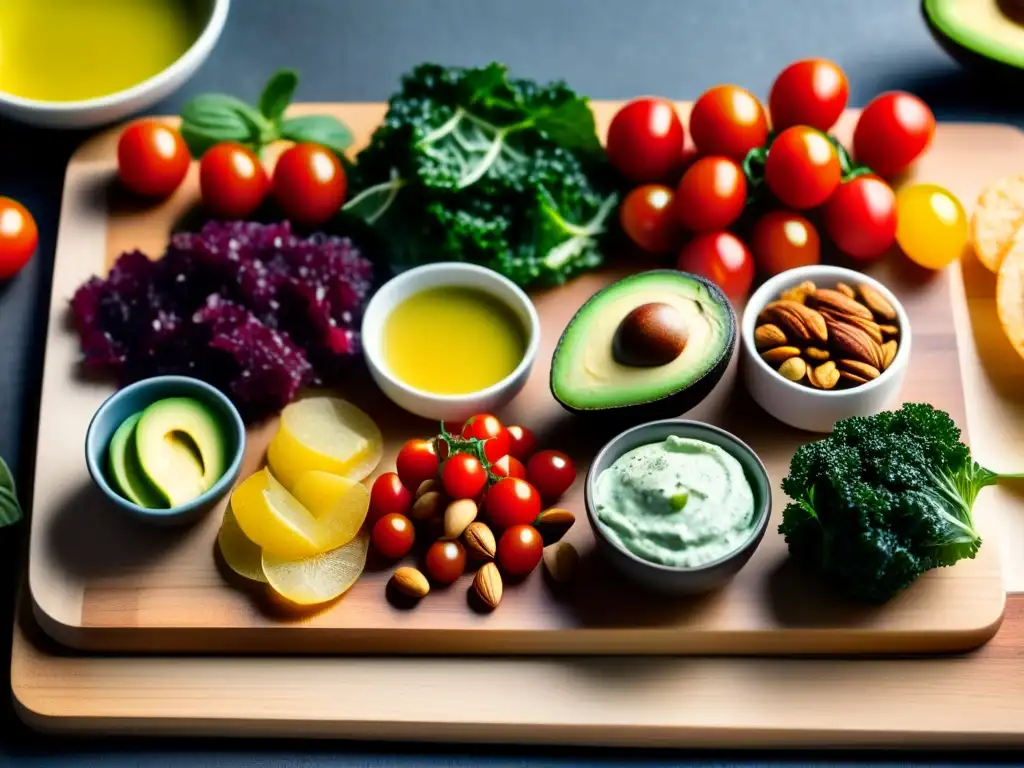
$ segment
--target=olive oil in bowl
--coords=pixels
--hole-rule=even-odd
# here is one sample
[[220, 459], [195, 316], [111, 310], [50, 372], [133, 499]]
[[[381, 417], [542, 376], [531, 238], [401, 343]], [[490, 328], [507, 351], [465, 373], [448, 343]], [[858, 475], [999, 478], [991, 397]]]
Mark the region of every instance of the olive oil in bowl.
[[24, 99], [46, 102], [74, 102], [98, 98], [128, 89], [160, 73], [182, 56], [198, 38], [209, 15], [209, 4], [191, 0], [0, 0], [0, 92]]
[[462, 395], [480, 391], [498, 383], [515, 371], [524, 357], [527, 347], [527, 334], [516, 314], [502, 301], [486, 292], [469, 287], [445, 286], [425, 289], [406, 298], [391, 311], [383, 327], [383, 356], [394, 377], [410, 387], [436, 395]]

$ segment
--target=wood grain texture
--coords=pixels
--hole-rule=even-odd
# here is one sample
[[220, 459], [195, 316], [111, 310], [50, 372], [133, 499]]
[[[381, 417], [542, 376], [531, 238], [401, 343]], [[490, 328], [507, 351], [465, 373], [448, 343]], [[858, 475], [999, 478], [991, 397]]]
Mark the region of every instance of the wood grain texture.
[[[875, 610], [847, 606], [790, 565], [776, 527], [785, 499], [778, 487], [794, 448], [811, 437], [771, 421], [735, 383], [735, 361], [714, 394], [686, 416], [711, 422], [736, 433], [761, 454], [775, 487], [773, 523], [754, 558], [727, 589], [704, 598], [666, 602], [623, 587], [595, 555], [582, 507], [582, 469], [607, 436], [564, 414], [547, 392], [548, 363], [559, 334], [577, 307], [598, 288], [625, 272], [616, 267], [575, 280], [564, 289], [535, 295], [544, 331], [537, 367], [523, 394], [501, 415], [507, 423], [524, 423], [538, 431], [544, 444], [566, 450], [577, 460], [581, 477], [561, 503], [580, 518], [568, 536], [584, 556], [581, 576], [568, 591], [555, 591], [539, 572], [507, 590], [501, 607], [491, 615], [476, 614], [466, 604], [469, 576], [408, 612], [383, 599], [390, 568], [372, 568], [340, 602], [300, 620], [284, 621], [258, 596], [227, 582], [212, 553], [220, 515], [216, 511], [195, 527], [177, 532], [146, 529], [116, 516], [91, 486], [80, 454], [89, 417], [112, 388], [108, 381], [88, 381], [75, 374], [77, 339], [66, 323], [66, 301], [78, 285], [125, 250], [137, 247], [158, 257], [173, 224], [193, 206], [196, 194], [195, 170], [169, 203], [149, 208], [133, 207], [111, 190], [115, 136], [107, 132], [85, 144], [69, 166], [58, 246], [43, 385], [29, 579], [36, 617], [46, 631], [68, 646], [109, 650], [249, 652], [607, 654], [828, 654], [921, 653], [969, 649], [992, 637], [1002, 617], [1005, 595], [996, 546], [984, 546], [977, 559], [929, 574], [887, 606]], [[911, 317], [916, 343], [902, 398], [929, 401], [966, 423], [950, 291], [952, 272], [925, 277], [894, 258], [871, 269], [901, 297]], [[1006, 170], [1006, 157], [1023, 156], [1023, 134], [1005, 127], [942, 125], [917, 175], [949, 186], [964, 200], [974, 199], [985, 182]], [[373, 413], [389, 439], [379, 473], [393, 468], [394, 453], [404, 438], [432, 433], [434, 425], [401, 414], [364, 381], [353, 381], [341, 394]], [[308, 107], [337, 113], [363, 142], [383, 112], [379, 104]], [[273, 423], [251, 433], [247, 472], [258, 466]], [[983, 494], [979, 504], [982, 532], [989, 537], [987, 508], [994, 496]], [[616, 105], [595, 105], [602, 133]], [[845, 116], [838, 133], [850, 134], [853, 114]]]

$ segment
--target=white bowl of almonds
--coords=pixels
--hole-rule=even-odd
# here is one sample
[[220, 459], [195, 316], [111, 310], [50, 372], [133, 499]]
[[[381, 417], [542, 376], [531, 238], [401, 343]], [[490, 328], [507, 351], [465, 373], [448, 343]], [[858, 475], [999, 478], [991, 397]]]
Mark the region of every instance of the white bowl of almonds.
[[741, 375], [751, 396], [768, 413], [790, 426], [813, 432], [830, 433], [836, 421], [854, 416], [867, 416], [886, 410], [897, 403], [908, 366], [912, 339], [909, 318], [901, 303], [882, 283], [860, 272], [833, 266], [817, 265], [789, 270], [766, 281], [749, 299], [741, 324]]

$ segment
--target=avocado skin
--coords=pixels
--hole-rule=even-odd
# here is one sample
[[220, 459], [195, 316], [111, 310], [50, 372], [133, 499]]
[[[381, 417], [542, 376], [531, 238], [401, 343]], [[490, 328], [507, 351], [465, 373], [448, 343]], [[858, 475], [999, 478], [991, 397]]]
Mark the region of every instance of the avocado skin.
[[1024, 81], [1024, 70], [1007, 63], [986, 56], [964, 46], [949, 36], [937, 26], [928, 10], [928, 0], [921, 0], [919, 7], [921, 14], [932, 37], [944, 51], [965, 68], [996, 80], [1018, 84]]
[[654, 400], [606, 408], [579, 408], [565, 402], [555, 394], [555, 362], [565, 339], [566, 333], [576, 320], [604, 291], [598, 291], [580, 307], [566, 326], [553, 353], [551, 369], [549, 376], [549, 390], [556, 401], [568, 412], [613, 425], [642, 422], [680, 416], [695, 407], [708, 396], [722, 378], [734, 354], [737, 341], [737, 318], [732, 304], [716, 284], [698, 275], [670, 270], [650, 270], [646, 272], [661, 272], [674, 275], [682, 274], [706, 287], [715, 300], [728, 310], [727, 315], [728, 319], [725, 342], [719, 360], [701, 377], [682, 389]]

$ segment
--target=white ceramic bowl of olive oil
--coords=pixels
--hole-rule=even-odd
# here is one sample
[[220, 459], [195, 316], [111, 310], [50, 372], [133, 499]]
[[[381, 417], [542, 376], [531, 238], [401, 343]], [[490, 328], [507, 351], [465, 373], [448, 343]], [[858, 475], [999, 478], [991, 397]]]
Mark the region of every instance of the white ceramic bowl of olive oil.
[[511, 281], [491, 269], [462, 262], [440, 262], [413, 268], [389, 280], [373, 295], [364, 313], [361, 334], [365, 359], [373, 380], [389, 399], [410, 413], [434, 420], [461, 422], [475, 413], [495, 411], [512, 399], [524, 386], [536, 360], [540, 339], [540, 323], [536, 309], [527, 295]]
[[0, 115], [34, 126], [57, 128], [87, 128], [110, 123], [146, 109], [181, 87], [207, 58], [222, 33], [231, 0], [82, 0], [72, 3], [43, 0], [7, 0], [0, 4], [0, 46], [4, 60], [0, 72]]

